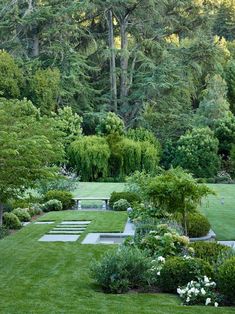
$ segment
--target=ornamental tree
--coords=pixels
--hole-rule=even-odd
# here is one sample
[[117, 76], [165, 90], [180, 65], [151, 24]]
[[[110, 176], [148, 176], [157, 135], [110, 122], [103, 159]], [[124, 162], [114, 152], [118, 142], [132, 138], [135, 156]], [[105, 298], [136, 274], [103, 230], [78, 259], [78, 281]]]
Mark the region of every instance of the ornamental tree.
[[64, 155], [63, 145], [61, 143], [61, 134], [56, 129], [54, 120], [47, 117], [41, 117], [39, 112], [30, 101], [25, 100], [12, 100], [0, 99], [0, 226], [2, 222], [3, 205], [9, 198], [14, 197], [25, 191], [28, 187], [33, 187], [37, 180], [55, 176], [56, 174], [56, 167], [52, 167], [51, 165], [62, 160]]
[[181, 168], [171, 169], [152, 179], [146, 188], [146, 194], [150, 201], [154, 206], [154, 207], [167, 212], [172, 213], [182, 213], [183, 217], [185, 232], [187, 236], [187, 216], [189, 212], [195, 210], [201, 202], [202, 198], [210, 194], [214, 194], [215, 193], [204, 184], [198, 184], [191, 174], [187, 173]]

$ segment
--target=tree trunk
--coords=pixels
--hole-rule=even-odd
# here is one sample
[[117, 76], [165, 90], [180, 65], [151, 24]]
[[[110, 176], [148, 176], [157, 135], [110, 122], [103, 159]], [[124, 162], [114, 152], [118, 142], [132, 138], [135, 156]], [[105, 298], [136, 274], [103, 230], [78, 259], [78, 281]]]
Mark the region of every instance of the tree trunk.
[[33, 27], [32, 32], [32, 57], [38, 57], [39, 55], [39, 36], [38, 31], [36, 27]]
[[112, 9], [109, 9], [108, 14], [108, 25], [109, 39], [110, 59], [110, 81], [111, 101], [111, 108], [113, 112], [117, 113], [117, 88], [116, 71], [116, 67], [115, 48], [114, 40], [113, 21], [113, 14]]
[[184, 209], [183, 215], [184, 223], [185, 235], [188, 236], [187, 220], [187, 212], [185, 208]]
[[128, 98], [128, 63], [129, 59], [128, 48], [128, 36], [127, 32], [128, 20], [128, 14], [124, 19], [120, 19], [120, 26], [121, 46], [121, 56], [120, 63], [121, 73], [120, 94], [121, 108], [121, 112], [123, 112], [123, 108], [127, 109], [126, 108], [128, 101], [127, 96]]

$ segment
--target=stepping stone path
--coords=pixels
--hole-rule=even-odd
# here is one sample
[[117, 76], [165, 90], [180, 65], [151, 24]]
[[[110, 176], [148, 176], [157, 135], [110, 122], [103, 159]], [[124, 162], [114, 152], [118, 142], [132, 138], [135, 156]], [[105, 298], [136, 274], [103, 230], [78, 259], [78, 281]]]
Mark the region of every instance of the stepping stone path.
[[33, 224], [35, 224], [39, 225], [50, 224], [54, 224], [54, 221], [38, 221]]
[[82, 232], [84, 232], [91, 221], [63, 221], [51, 230], [45, 235], [38, 240], [41, 242], [72, 242], [77, 241]]

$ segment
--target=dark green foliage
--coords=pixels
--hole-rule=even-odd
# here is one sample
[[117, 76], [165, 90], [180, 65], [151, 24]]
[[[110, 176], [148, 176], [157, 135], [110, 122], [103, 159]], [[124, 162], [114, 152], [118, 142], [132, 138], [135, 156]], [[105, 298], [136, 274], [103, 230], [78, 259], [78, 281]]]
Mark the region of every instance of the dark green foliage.
[[55, 190], [51, 190], [46, 193], [44, 199], [46, 200], [44, 201], [56, 200], [60, 201], [62, 204], [62, 206], [63, 210], [72, 209], [72, 208], [74, 204], [73, 196], [71, 192], [65, 191]]
[[192, 246], [194, 250], [194, 256], [198, 258], [202, 259], [210, 263], [211, 264], [217, 264], [218, 260], [229, 255], [229, 254], [233, 250], [229, 247], [216, 242], [212, 242], [198, 241], [200, 242], [195, 242], [190, 244], [191, 248]]
[[227, 117], [221, 120], [218, 120], [215, 125], [215, 135], [216, 137], [219, 141], [219, 154], [224, 158], [228, 158], [233, 144], [235, 144], [235, 118], [232, 114]]
[[0, 240], [7, 236], [9, 233], [8, 227], [7, 229], [5, 226], [0, 226]]
[[119, 201], [119, 200], [123, 199], [127, 200], [130, 204], [131, 206], [136, 203], [140, 203], [141, 202], [141, 198], [140, 197], [137, 193], [131, 192], [113, 192], [111, 195], [109, 203], [109, 205], [112, 209], [113, 207], [115, 202]]
[[218, 287], [219, 291], [226, 297], [231, 304], [235, 304], [235, 293], [234, 295], [235, 287], [235, 257], [233, 257], [222, 264], [218, 271], [217, 277]]
[[220, 160], [218, 156], [218, 149], [219, 141], [214, 137], [214, 133], [208, 128], [204, 128], [200, 129], [198, 128], [188, 132], [179, 139], [177, 147], [175, 154], [175, 158], [173, 162], [174, 165], [178, 165], [194, 174], [195, 176], [200, 178], [207, 177], [209, 178], [215, 176], [219, 169], [220, 165]]
[[120, 199], [114, 203], [113, 206], [113, 210], [118, 211], [126, 211], [128, 207], [129, 208], [130, 207], [130, 203], [126, 200], [124, 199]]
[[17, 208], [13, 210], [12, 213], [16, 215], [21, 222], [27, 222], [31, 220], [31, 217], [27, 209], [19, 208]]
[[[189, 213], [186, 218], [187, 222], [187, 226], [188, 236], [192, 238], [201, 237], [206, 236], [208, 233], [210, 229], [210, 224], [208, 220], [204, 215], [199, 212], [195, 211], [196, 212]], [[181, 216], [181, 223], [183, 227], [184, 225], [184, 221], [182, 215]]]
[[3, 215], [3, 224], [6, 228], [11, 229], [20, 229], [21, 227], [21, 223], [18, 217], [13, 213], [11, 213], [5, 212]]
[[126, 247], [122, 247], [121, 249], [113, 251], [111, 250], [106, 253], [102, 258], [100, 262], [94, 262], [91, 268], [93, 276], [96, 281], [102, 288], [105, 292], [118, 293], [123, 293], [127, 291], [132, 288], [142, 288], [147, 285], [147, 280], [148, 272], [151, 266], [150, 260], [140, 251], [138, 249]]
[[82, 180], [87, 181], [93, 181], [98, 179], [101, 177], [106, 177], [108, 174], [108, 167], [110, 154], [110, 150], [108, 145], [106, 139], [101, 137], [95, 136], [85, 136], [74, 142], [70, 145], [69, 152], [69, 156], [70, 164], [75, 168], [77, 172], [81, 177]]
[[196, 280], [198, 277], [206, 275], [210, 278], [214, 276], [213, 271], [210, 265], [205, 261], [201, 259], [197, 258], [192, 258], [174, 257], [166, 260], [166, 261], [161, 271], [159, 282], [160, 289], [165, 292], [171, 292], [175, 293], [178, 287], [185, 285], [192, 280]]
[[59, 211], [63, 209], [63, 206], [61, 201], [57, 199], [52, 199], [46, 202], [46, 203], [42, 205], [42, 210], [45, 212], [55, 211]]

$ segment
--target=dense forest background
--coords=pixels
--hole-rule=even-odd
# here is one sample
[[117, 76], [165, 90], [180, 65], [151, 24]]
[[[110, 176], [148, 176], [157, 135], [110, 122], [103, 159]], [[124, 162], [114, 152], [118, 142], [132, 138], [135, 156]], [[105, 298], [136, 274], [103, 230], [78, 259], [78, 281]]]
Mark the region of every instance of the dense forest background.
[[[26, 98], [39, 108], [42, 115], [52, 116], [60, 112], [60, 108], [71, 107], [74, 113], [82, 117], [82, 133], [87, 136], [97, 134], [97, 125], [102, 125], [102, 121], [108, 112], [113, 112], [123, 121], [125, 132], [129, 132], [129, 138], [136, 138], [136, 134], [132, 134], [130, 130], [148, 130], [162, 146], [154, 143], [161, 153], [161, 166], [168, 168], [172, 165], [179, 165], [191, 171], [195, 176], [211, 178], [223, 171], [230, 176], [234, 176], [235, 139], [235, 0], [96, 0], [92, 1], [64, 0], [0, 0], [0, 96], [8, 100], [15, 99], [22, 100]], [[115, 125], [115, 117], [110, 123]], [[96, 179], [92, 176], [85, 179]]]

